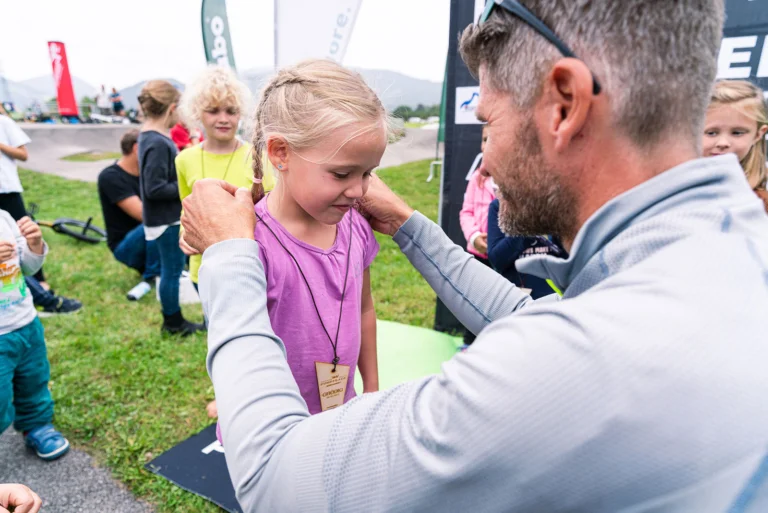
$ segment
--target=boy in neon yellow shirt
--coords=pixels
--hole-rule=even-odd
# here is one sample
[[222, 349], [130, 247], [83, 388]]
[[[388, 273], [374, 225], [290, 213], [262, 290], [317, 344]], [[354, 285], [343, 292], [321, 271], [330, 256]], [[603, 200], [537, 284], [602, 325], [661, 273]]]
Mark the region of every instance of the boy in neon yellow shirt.
[[[236, 134], [242, 113], [247, 110], [250, 93], [246, 86], [228, 69], [220, 67], [210, 67], [198, 78], [183, 95], [181, 109], [182, 115], [190, 125], [202, 125], [204, 132], [204, 142], [183, 151], [175, 158], [180, 196], [182, 200], [192, 192], [192, 187], [197, 180], [205, 178], [221, 179], [239, 187], [252, 188], [252, 146], [240, 140]], [[185, 245], [182, 240], [180, 244], [185, 253], [190, 255], [190, 278], [197, 289], [198, 271], [201, 264], [201, 255]], [[274, 176], [268, 162], [263, 179], [264, 190], [271, 190], [274, 186]]]

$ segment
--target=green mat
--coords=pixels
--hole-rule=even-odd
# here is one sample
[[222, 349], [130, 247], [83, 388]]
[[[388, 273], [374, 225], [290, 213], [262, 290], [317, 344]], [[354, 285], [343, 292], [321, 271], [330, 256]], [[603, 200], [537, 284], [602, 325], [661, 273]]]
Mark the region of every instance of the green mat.
[[[404, 382], [440, 372], [441, 364], [453, 357], [462, 343], [462, 339], [428, 329], [387, 321], [377, 320], [377, 337], [379, 380], [380, 390], [384, 390]], [[355, 390], [362, 394], [362, 381], [358, 372], [355, 377]]]

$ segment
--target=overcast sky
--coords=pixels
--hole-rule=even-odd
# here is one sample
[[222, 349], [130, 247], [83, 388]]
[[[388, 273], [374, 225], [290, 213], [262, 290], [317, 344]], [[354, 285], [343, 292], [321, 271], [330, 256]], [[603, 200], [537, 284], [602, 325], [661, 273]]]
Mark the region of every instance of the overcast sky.
[[[95, 86], [102, 83], [123, 87], [145, 79], [162, 77], [188, 81], [205, 66], [200, 23], [200, 0], [136, 0], [117, 2], [113, 0], [0, 0], [2, 21], [0, 32], [0, 65], [2, 73], [11, 80], [20, 80], [52, 73], [46, 43], [51, 39], [66, 43], [71, 73]], [[363, 0], [344, 63], [349, 66], [388, 69], [419, 78], [442, 82], [448, 42], [449, 0]], [[273, 0], [226, 0], [238, 69], [265, 68], [273, 65]]]

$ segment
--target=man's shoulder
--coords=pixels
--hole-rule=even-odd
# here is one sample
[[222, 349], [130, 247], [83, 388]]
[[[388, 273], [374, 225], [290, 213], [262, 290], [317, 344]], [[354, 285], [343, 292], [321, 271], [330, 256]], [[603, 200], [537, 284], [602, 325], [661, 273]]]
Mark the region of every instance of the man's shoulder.
[[115, 162], [101, 171], [98, 176], [98, 182], [100, 183], [104, 181], [111, 181], [120, 178], [122, 174], [128, 174], [119, 167], [119, 165]]
[[105, 189], [113, 190], [118, 189], [134, 189], [138, 184], [138, 177], [133, 176], [123, 169], [116, 163], [114, 163], [101, 171], [97, 179], [98, 185], [100, 190]]

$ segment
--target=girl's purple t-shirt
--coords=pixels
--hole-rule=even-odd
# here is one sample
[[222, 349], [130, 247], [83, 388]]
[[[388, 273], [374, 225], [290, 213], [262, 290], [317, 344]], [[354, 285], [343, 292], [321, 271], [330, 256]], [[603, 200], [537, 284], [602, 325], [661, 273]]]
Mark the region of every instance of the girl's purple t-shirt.
[[[263, 221], [256, 222], [255, 234], [267, 280], [267, 305], [272, 328], [285, 344], [289, 366], [311, 414], [320, 413], [321, 409], [315, 366], [316, 361], [331, 363], [333, 356], [332, 345], [320, 322], [307, 286], [296, 264], [276, 239], [276, 236], [297, 260], [310, 286], [322, 320], [331, 337], [335, 338], [339, 321], [339, 311], [348, 257], [349, 271], [337, 346], [338, 363], [351, 366], [344, 402], [355, 397], [354, 378], [361, 345], [361, 318], [363, 275], [379, 251], [379, 246], [367, 221], [354, 209], [350, 210], [338, 224], [336, 241], [330, 249], [324, 250], [298, 240], [270, 215], [265, 197], [256, 205], [255, 210]], [[350, 254], [348, 254], [351, 227], [352, 240]]]

